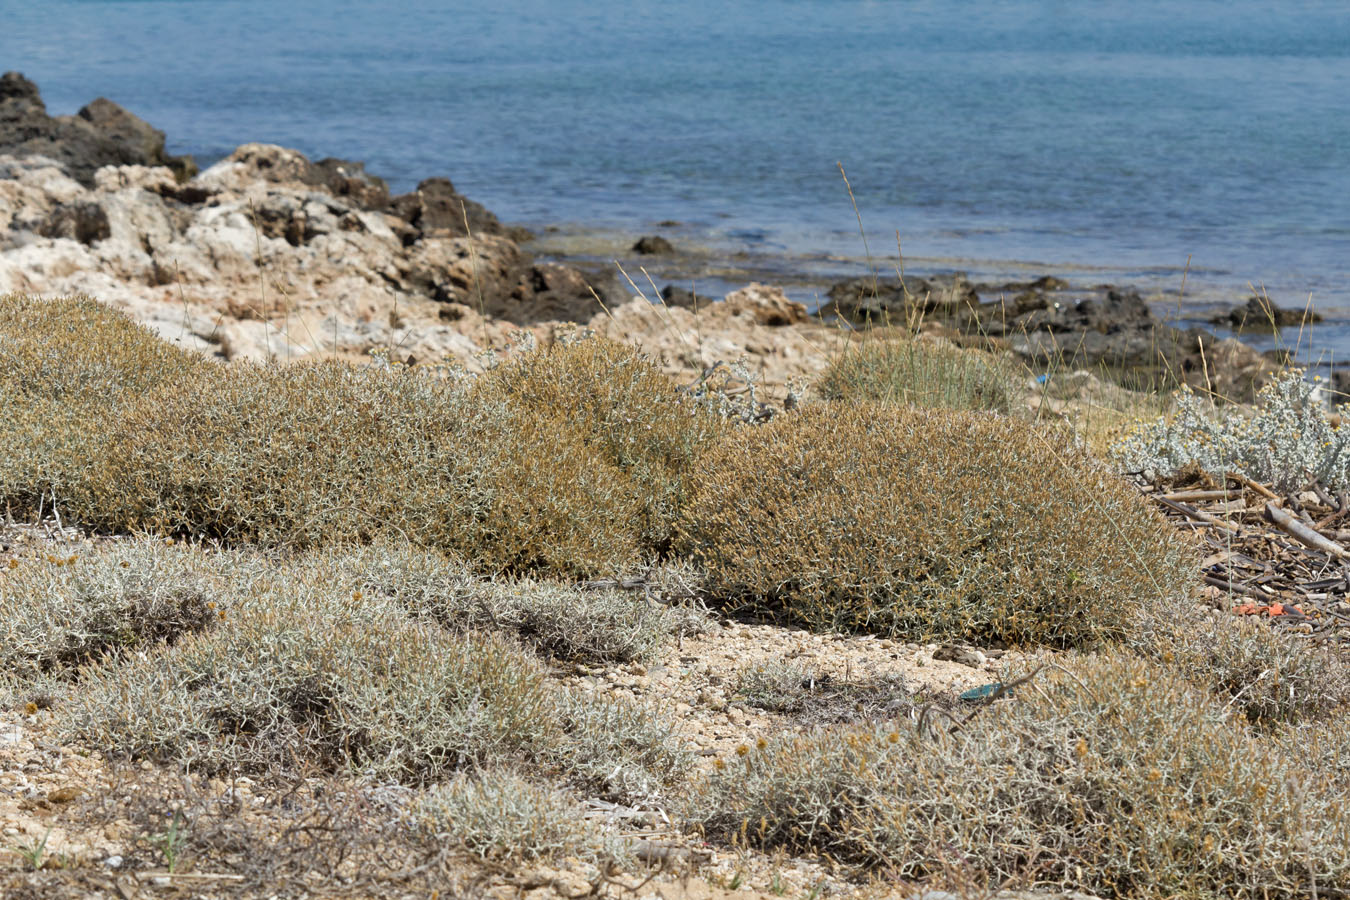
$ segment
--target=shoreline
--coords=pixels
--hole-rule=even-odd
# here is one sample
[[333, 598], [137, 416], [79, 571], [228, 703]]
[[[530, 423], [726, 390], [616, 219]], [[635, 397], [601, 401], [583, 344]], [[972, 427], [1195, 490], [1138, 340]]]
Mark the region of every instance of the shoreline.
[[[858, 278], [896, 279], [898, 271], [916, 279], [964, 276], [986, 302], [999, 299], [998, 284], [1031, 282], [1047, 276], [1069, 283], [1069, 291], [1087, 296], [1109, 285], [1138, 291], [1160, 322], [1183, 329], [1204, 328], [1220, 339], [1234, 338], [1260, 352], [1289, 349], [1308, 370], [1326, 373], [1342, 367], [1331, 348], [1350, 345], [1350, 314], [1314, 309], [1325, 316], [1322, 322], [1267, 331], [1248, 329], [1241, 332], [1212, 320], [1239, 307], [1253, 293], [1238, 294], [1219, 270], [1188, 269], [1184, 266], [1141, 269], [1110, 265], [940, 257], [898, 256], [894, 252], [852, 255], [747, 249], [702, 227], [677, 223], [640, 230], [578, 224], [515, 223], [536, 235], [521, 246], [544, 259], [578, 267], [652, 301], [668, 285], [715, 300], [754, 281], [779, 287], [788, 299], [802, 304], [814, 316], [829, 306], [828, 292], [832, 285]], [[670, 240], [674, 253], [638, 254], [632, 245], [649, 234]], [[1304, 307], [1274, 302], [1278, 308], [1299, 311]], [[623, 272], [640, 290], [634, 292]]]
[[[1236, 297], [1208, 293], [1208, 272], [1155, 268], [1133, 271], [1092, 266], [923, 258], [848, 252], [794, 252], [763, 229], [723, 231], [705, 224], [664, 221], [648, 233], [572, 225], [512, 226], [443, 177], [427, 177], [412, 191], [397, 195], [359, 160], [317, 159], [278, 145], [247, 143], [201, 172], [192, 159], [167, 155], [164, 133], [109, 100], [95, 100], [74, 116], [49, 116], [36, 86], [18, 73], [6, 73], [0, 100], [9, 131], [0, 131], [0, 221], [9, 237], [0, 248], [0, 291], [51, 295], [87, 293], [155, 328], [166, 339], [222, 358], [289, 359], [318, 354], [357, 358], [385, 351], [408, 363], [443, 361], [472, 370], [521, 328], [545, 343], [576, 326], [640, 345], [676, 377], [693, 377], [718, 361], [750, 360], [770, 386], [811, 378], [829, 361], [802, 348], [843, 338], [838, 322], [906, 323], [962, 345], [1014, 352], [1034, 371], [1089, 369], [1124, 384], [1161, 386], [1181, 378], [1206, 389], [1217, 365], [1229, 398], [1246, 400], [1286, 359], [1261, 353], [1289, 336], [1253, 333], [1227, 341], [1228, 329], [1205, 320], [1207, 310], [1231, 315]], [[1309, 337], [1308, 348], [1340, 327], [1350, 348], [1350, 319]]]

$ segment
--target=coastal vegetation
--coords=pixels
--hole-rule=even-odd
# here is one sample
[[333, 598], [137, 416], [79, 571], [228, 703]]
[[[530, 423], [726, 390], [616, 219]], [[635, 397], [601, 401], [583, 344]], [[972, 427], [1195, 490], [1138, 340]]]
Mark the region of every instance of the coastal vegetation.
[[[1005, 360], [891, 333], [848, 346], [796, 408], [740, 417], [669, 377], [636, 347], [578, 332], [505, 350], [480, 373], [375, 362], [225, 363], [180, 351], [95, 300], [0, 297], [0, 494], [10, 527], [51, 521], [60, 537], [0, 560], [0, 698], [13, 714], [49, 722], [55, 739], [88, 752], [224, 784], [286, 785], [293, 808], [321, 807], [319, 789], [381, 798], [385, 825], [329, 826], [359, 854], [456, 850], [485, 866], [581, 858], [606, 878], [678, 857], [693, 866], [695, 837], [726, 853], [807, 855], [846, 881], [1050, 885], [1114, 897], [1289, 897], [1350, 892], [1350, 818], [1344, 809], [1350, 669], [1342, 651], [1199, 605], [1199, 541], [1168, 522], [1065, 422], [1025, 413], [1024, 378]], [[710, 758], [695, 752], [680, 724], [689, 711], [600, 685], [623, 666], [636, 684], [683, 646], [746, 622], [772, 623], [837, 638], [1016, 652], [997, 680], [968, 696], [913, 692], [898, 678], [830, 689], [831, 721], [746, 738]], [[1275, 450], [1242, 470], [1286, 491], [1334, 470], [1339, 431], [1312, 409], [1302, 381], [1278, 381], [1237, 434], [1261, 428]], [[1253, 441], [1214, 461], [1202, 453], [1222, 436], [1183, 401], [1180, 422], [1211, 437], [1176, 440], [1176, 424], [1151, 423], [1119, 451], [1127, 464], [1220, 469]], [[734, 678], [736, 697], [808, 720], [817, 673], [788, 660]], [[186, 843], [152, 832], [170, 867], [230, 858], [197, 811]], [[640, 838], [659, 820], [666, 844]]]

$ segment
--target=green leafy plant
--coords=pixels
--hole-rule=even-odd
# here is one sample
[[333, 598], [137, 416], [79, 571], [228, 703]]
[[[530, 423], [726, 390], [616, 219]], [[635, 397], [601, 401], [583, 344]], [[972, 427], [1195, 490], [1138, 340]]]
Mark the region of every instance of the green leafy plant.
[[176, 809], [170, 815], [164, 830], [148, 837], [148, 841], [163, 857], [168, 873], [174, 873], [186, 843], [188, 834], [187, 823], [181, 811]]

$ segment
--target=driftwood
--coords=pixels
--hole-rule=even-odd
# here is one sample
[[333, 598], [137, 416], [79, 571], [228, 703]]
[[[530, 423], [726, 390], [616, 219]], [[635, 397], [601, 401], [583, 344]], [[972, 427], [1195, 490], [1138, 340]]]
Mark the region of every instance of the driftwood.
[[1304, 545], [1341, 559], [1347, 558], [1350, 554], [1345, 548], [1321, 535], [1311, 527], [1305, 524], [1272, 503], [1267, 503], [1265, 507], [1265, 518], [1279, 527]]

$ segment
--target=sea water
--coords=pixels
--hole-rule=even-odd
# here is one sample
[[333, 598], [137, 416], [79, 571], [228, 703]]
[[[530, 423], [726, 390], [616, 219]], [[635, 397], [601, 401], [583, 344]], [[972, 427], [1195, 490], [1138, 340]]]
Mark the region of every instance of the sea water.
[[1181, 304], [1239, 302], [1253, 285], [1283, 306], [1311, 305], [1332, 320], [1317, 340], [1329, 353], [1350, 351], [1350, 2], [1070, 2], [1054, 0], [644, 0], [355, 3], [338, 0], [55, 0], [0, 2], [0, 68], [19, 70], [38, 83], [52, 113], [70, 113], [99, 94], [117, 101], [168, 133], [170, 149], [210, 162], [244, 141], [274, 141], [311, 155], [361, 159], [399, 191], [439, 174], [510, 222], [632, 234], [668, 229], [684, 240], [757, 254], [840, 261], [841, 271], [865, 256], [855, 211], [838, 166], [843, 163], [874, 257], [895, 257], [897, 232], [907, 264], [917, 269], [967, 269], [992, 276], [1054, 272], [1084, 283], [1121, 279], [1175, 292], [1188, 280]]

